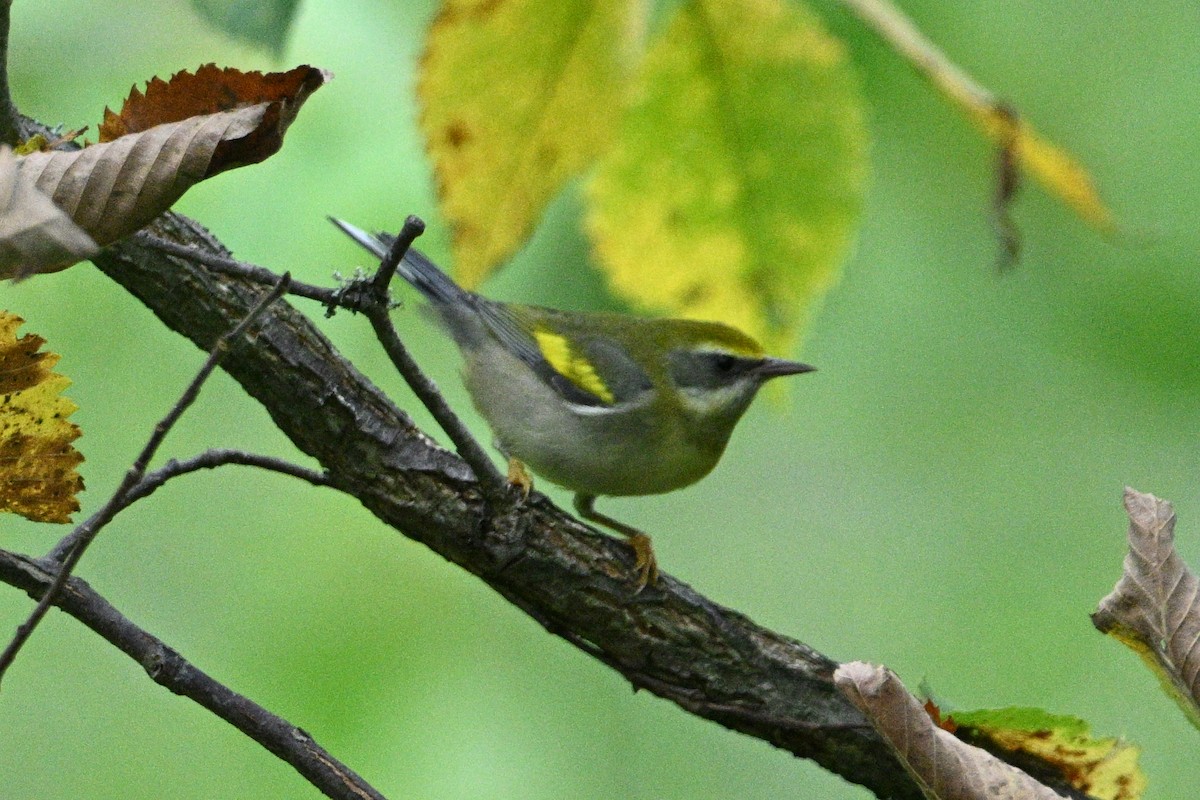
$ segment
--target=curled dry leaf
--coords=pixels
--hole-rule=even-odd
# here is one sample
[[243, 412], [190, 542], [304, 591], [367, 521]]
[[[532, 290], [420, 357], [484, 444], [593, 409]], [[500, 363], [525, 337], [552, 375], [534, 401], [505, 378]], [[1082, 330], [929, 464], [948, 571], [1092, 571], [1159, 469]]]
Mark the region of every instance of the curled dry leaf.
[[1158, 676], [1165, 690], [1177, 702], [1194, 725], [1200, 728], [1200, 583], [1174, 549], [1175, 513], [1170, 502], [1126, 488], [1124, 502], [1130, 521], [1128, 536], [1129, 551], [1125, 558], [1123, 575], [1111, 593], [1101, 601], [1091, 618], [1095, 626], [1134, 650]]
[[885, 668], [860, 662], [852, 662], [839, 666], [833, 678], [840, 691], [866, 715], [928, 798], [942, 800], [1060, 800], [1061, 796], [1020, 770], [1001, 761], [983, 750], [961, 742], [950, 733], [936, 726], [917, 699], [906, 690], [895, 674]]
[[43, 193], [30, 183], [18, 180], [18, 160], [9, 148], [3, 146], [0, 150], [0, 279], [19, 279], [32, 274], [56, 271], [88, 258], [99, 250], [95, 241]]
[[262, 161], [279, 150], [285, 131], [308, 96], [330, 78], [328, 73], [306, 65], [284, 73], [243, 73], [206, 64], [193, 75], [182, 71], [169, 81], [151, 80], [144, 95], [135, 88], [118, 115], [106, 110], [99, 143], [80, 150], [33, 153], [18, 159], [18, 183], [35, 187], [48, 196], [99, 244], [104, 246], [140, 228], [170, 207], [190, 186], [221, 171]]
[[83, 481], [75, 470], [84, 458], [71, 444], [82, 432], [66, 418], [76, 410], [75, 404], [59, 394], [69, 383], [68, 379], [51, 371], [58, 359], [56, 354], [39, 351], [45, 340], [31, 333], [17, 339], [16, 331], [24, 320], [7, 312], [0, 312], [0, 511], [17, 513], [31, 520], [45, 522], [69, 522], [71, 514], [80, 508], [75, 495], [83, 489]]

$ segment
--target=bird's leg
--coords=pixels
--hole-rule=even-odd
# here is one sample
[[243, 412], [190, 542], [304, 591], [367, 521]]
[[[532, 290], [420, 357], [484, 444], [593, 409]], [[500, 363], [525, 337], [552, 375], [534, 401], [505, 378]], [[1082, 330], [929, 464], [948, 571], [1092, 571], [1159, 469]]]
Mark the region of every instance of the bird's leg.
[[627, 538], [635, 556], [635, 566], [638, 576], [638, 585], [635, 593], [641, 592], [646, 586], [656, 583], [658, 575], [658, 568], [650, 537], [641, 531], [594, 510], [595, 495], [577, 493], [574, 498], [574, 505], [577, 512], [582, 518], [605, 526]]
[[518, 488], [522, 494], [522, 500], [527, 500], [533, 487], [533, 479], [522, 461], [509, 456], [508, 460], [507, 479], [510, 485]]

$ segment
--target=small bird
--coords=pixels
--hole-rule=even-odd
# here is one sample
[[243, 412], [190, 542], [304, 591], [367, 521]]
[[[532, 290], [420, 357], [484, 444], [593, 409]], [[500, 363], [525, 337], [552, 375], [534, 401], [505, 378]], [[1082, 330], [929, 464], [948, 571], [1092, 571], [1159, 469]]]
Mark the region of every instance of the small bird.
[[[509, 479], [529, 491], [530, 482], [524, 468], [574, 493], [574, 505], [580, 516], [626, 536], [634, 552], [638, 591], [657, 580], [658, 566], [648, 534], [594, 510], [597, 496], [632, 496], [665, 493], [693, 484], [709, 473], [719, 460], [735, 426], [763, 384], [772, 378], [813, 371], [810, 365], [768, 356], [754, 339], [724, 324], [678, 319], [653, 319], [621, 314], [576, 312], [494, 301], [460, 287], [420, 251], [410, 248], [396, 271], [424, 297], [462, 352], [464, 383], [477, 410], [491, 428], [501, 452], [509, 459]], [[388, 234], [372, 234], [330, 216], [335, 225], [380, 260], [385, 257], [395, 239]]]

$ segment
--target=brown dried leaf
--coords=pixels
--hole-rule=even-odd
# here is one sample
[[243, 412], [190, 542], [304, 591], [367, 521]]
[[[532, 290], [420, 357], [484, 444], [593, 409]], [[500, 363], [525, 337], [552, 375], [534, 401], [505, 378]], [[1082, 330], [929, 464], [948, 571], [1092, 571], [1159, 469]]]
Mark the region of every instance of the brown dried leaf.
[[103, 121], [99, 129], [99, 140], [102, 144], [130, 134], [146, 132], [153, 127], [217, 113], [244, 110], [261, 105], [266, 105], [259, 124], [245, 134], [219, 142], [206, 178], [228, 169], [262, 161], [279, 150], [284, 133], [309, 95], [332, 77], [328, 72], [306, 65], [281, 73], [242, 72], [232, 68], [218, 68], [212, 63], [201, 66], [194, 75], [185, 71], [175, 74], [168, 82], [156, 77], [149, 81], [144, 95], [134, 86], [119, 115], [106, 108]]
[[7, 147], [0, 147], [0, 279], [19, 279], [32, 274], [58, 271], [93, 255], [99, 248], [89, 235], [77, 225], [47, 196], [32, 185], [18, 180], [18, 160]]
[[1179, 705], [1191, 722], [1200, 729], [1200, 583], [1174, 549], [1175, 514], [1171, 503], [1126, 487], [1124, 502], [1130, 521], [1128, 533], [1129, 550], [1124, 562], [1124, 573], [1112, 592], [1102, 600], [1091, 618], [1095, 626], [1134, 650], [1158, 676], [1165, 690]]
[[841, 692], [868, 717], [926, 796], [934, 800], [1061, 800], [1061, 796], [1020, 770], [997, 759], [983, 750], [961, 742], [948, 732], [937, 727], [917, 699], [906, 690], [895, 674], [885, 668], [860, 662], [852, 662], [839, 666], [833, 679]]
[[71, 444], [82, 432], [66, 419], [78, 407], [59, 393], [70, 383], [68, 379], [51, 371], [59, 356], [50, 352], [38, 352], [45, 340], [31, 333], [17, 339], [16, 331], [24, 320], [7, 312], [0, 312], [0, 511], [17, 513], [33, 521], [48, 522], [70, 522], [70, 515], [80, 508], [75, 495], [83, 489], [83, 481], [75, 470], [84, 458]]
[[151, 81], [144, 96], [135, 89], [119, 116], [107, 110], [100, 143], [77, 151], [38, 152], [19, 159], [19, 182], [41, 189], [101, 246], [134, 232], [167, 209], [194, 183], [228, 169], [262, 161], [280, 148], [284, 133], [306, 98], [329, 78], [328, 73], [305, 65], [283, 74], [239, 73], [207, 65], [192, 75], [182, 72], [167, 82]]

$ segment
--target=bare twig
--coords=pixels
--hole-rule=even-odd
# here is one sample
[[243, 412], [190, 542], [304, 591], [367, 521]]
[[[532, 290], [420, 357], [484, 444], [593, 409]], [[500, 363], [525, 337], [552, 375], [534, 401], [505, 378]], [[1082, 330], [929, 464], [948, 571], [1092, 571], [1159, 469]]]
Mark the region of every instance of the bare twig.
[[[354, 772], [317, 744], [309, 734], [209, 676], [174, 650], [124, 616], [82, 580], [73, 577], [66, 581], [54, 600], [54, 604], [95, 632], [140, 664], [154, 681], [174, 693], [188, 698], [241, 731], [287, 763], [327, 796], [339, 800], [385, 800], [382, 795]], [[24, 590], [34, 597], [47, 597], [62, 571], [57, 565], [0, 549], [0, 580]]]
[[1020, 187], [1019, 157], [1017, 151], [1018, 127], [1019, 121], [1016, 109], [1003, 103], [998, 108], [1010, 119], [997, 146], [996, 173], [992, 206], [993, 223], [1000, 246], [997, 267], [1000, 271], [1006, 271], [1015, 265], [1019, 259], [1021, 248], [1021, 234], [1011, 215], [1012, 205]]
[[364, 314], [371, 323], [377, 338], [395, 367], [454, 444], [457, 452], [470, 467], [477, 479], [481, 490], [489, 502], [498, 507], [503, 507], [512, 503], [514, 496], [510, 491], [507, 481], [455, 412], [448, 405], [434, 382], [425, 375], [399, 338], [385, 305], [373, 305], [364, 309]]
[[150, 462], [167, 434], [185, 411], [195, 400], [203, 384], [228, 353], [233, 343], [241, 337], [270, 304], [279, 298], [286, 290], [290, 277], [286, 272], [273, 289], [260, 299], [237, 325], [217, 340], [205, 362], [172, 409], [155, 427], [148, 441], [114, 493], [106, 504], [68, 536], [75, 542], [62, 561], [56, 579], [25, 621], [17, 629], [12, 640], [0, 655], [0, 681], [19, 652], [50, 608], [85, 551], [98, 534], [126, 504], [127, 495], [142, 480]]
[[[171, 241], [143, 230], [133, 236], [149, 246], [176, 257], [187, 259], [208, 267], [223, 274], [247, 278], [255, 283], [271, 286], [277, 284], [280, 278], [279, 274], [263, 267], [202, 250], [198, 248]], [[340, 305], [338, 290], [317, 286], [292, 279], [287, 290], [288, 294], [318, 301], [327, 307]]]
[[[251, 466], [301, 479], [315, 486], [330, 486], [330, 481], [327, 474], [305, 468], [282, 459], [230, 449], [214, 448], [187, 459], [181, 460], [172, 459], [160, 468], [147, 474], [125, 494], [116, 513], [152, 494], [169, 480], [203, 469], [212, 469], [227, 465]], [[73, 533], [63, 538], [47, 556], [48, 560], [62, 562], [79, 540], [80, 529], [76, 529]]]
[[[478, 476], [481, 488], [490, 503], [502, 505], [511, 501], [507, 483], [492, 461], [444, 399], [434, 382], [424, 374], [400, 339], [390, 319], [391, 304], [387, 290], [398, 266], [413, 241], [424, 231], [424, 221], [411, 214], [373, 276], [339, 289], [332, 289], [293, 282], [291, 293], [321, 302], [329, 310], [339, 307], [362, 313], [369, 319], [381, 344], [395, 367], [450, 439], [458, 452]], [[274, 283], [278, 275], [265, 268], [185, 245], [142, 231], [134, 238], [158, 250], [211, 268], [223, 274], [245, 278], [259, 284]]]
[[393, 364], [453, 443], [458, 453], [472, 469], [488, 502], [499, 507], [510, 505], [513, 497], [506, 479], [500, 473], [492, 460], [446, 402], [434, 383], [424, 374], [400, 339], [391, 321], [387, 290], [398, 266], [413, 242], [424, 230], [425, 224], [418, 216], [410, 215], [372, 278], [370, 299], [358, 308], [370, 321], [377, 337]]
[[416, 215], [409, 215], [406, 219], [401, 231], [394, 239], [388, 252], [372, 280], [375, 290], [380, 294], [386, 294], [397, 269], [412, 244], [425, 230], [425, 222]]
[[888, 0], [840, 0], [845, 5], [946, 94], [966, 108], [991, 109], [997, 107], [997, 97], [952, 61], [927, 37], [916, 26], [901, 10]]

